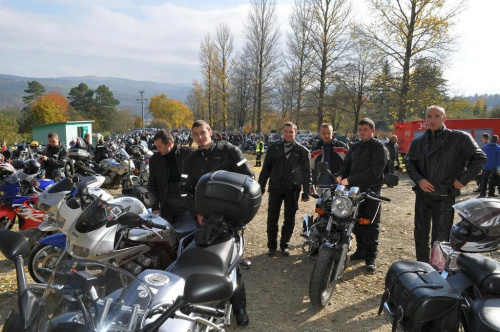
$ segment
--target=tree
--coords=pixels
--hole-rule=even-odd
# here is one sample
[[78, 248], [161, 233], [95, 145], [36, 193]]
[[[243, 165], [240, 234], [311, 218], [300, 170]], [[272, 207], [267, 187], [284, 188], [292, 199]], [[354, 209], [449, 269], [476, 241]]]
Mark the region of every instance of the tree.
[[68, 115], [69, 103], [65, 97], [59, 93], [54, 91], [51, 91], [35, 101], [31, 106], [33, 118], [34, 123], [31, 125], [40, 125], [58, 122], [66, 122], [68, 119]]
[[325, 119], [325, 99], [327, 92], [334, 80], [334, 74], [338, 68], [349, 44], [349, 37], [347, 34], [350, 22], [351, 3], [347, 0], [310, 0], [310, 9], [313, 14], [310, 27], [310, 39], [311, 51], [308, 56], [312, 66], [311, 74], [316, 88], [317, 107], [317, 123], [318, 129]]
[[118, 115], [116, 107], [120, 103], [119, 100], [115, 99], [113, 94], [111, 90], [105, 85], [99, 85], [93, 94], [95, 95], [93, 108], [90, 113], [92, 117], [96, 122], [96, 131], [107, 131], [112, 127], [112, 123], [117, 116]]
[[400, 81], [397, 78], [393, 73], [389, 62], [386, 58], [382, 63], [382, 68], [375, 76], [372, 83], [370, 97], [371, 102], [370, 109], [370, 115], [376, 122], [377, 127], [382, 126], [389, 127], [394, 123], [403, 119], [397, 119], [398, 113], [398, 93]]
[[215, 97], [214, 95], [215, 81], [214, 77], [216, 68], [217, 51], [214, 43], [210, 35], [211, 34], [206, 34], [200, 46], [200, 60], [202, 69], [204, 92], [205, 99], [207, 107], [208, 114], [208, 122], [212, 127], [214, 119], [214, 107], [215, 103], [214, 101]]
[[217, 50], [216, 54], [217, 58], [216, 62], [217, 66], [215, 73], [218, 88], [221, 101], [222, 130], [226, 132], [227, 125], [229, 93], [229, 74], [232, 68], [231, 57], [233, 50], [233, 37], [228, 24], [221, 24], [217, 26], [215, 41], [215, 46]]
[[254, 107], [256, 115], [256, 132], [260, 134], [262, 123], [262, 111], [270, 92], [272, 79], [278, 67], [279, 53], [279, 27], [277, 23], [276, 10], [276, 4], [275, 0], [251, 0], [250, 12], [244, 25], [244, 35], [246, 40], [245, 51], [250, 57], [254, 82]]
[[289, 73], [293, 76], [294, 87], [295, 109], [294, 117], [290, 116], [297, 126], [300, 127], [301, 113], [303, 106], [303, 98], [305, 89], [309, 84], [308, 78], [310, 75], [311, 63], [308, 58], [310, 47], [310, 29], [309, 25], [312, 18], [312, 12], [308, 7], [308, 0], [295, 0], [294, 8], [289, 20], [292, 31], [287, 35], [287, 64]]
[[238, 129], [243, 127], [250, 117], [250, 112], [252, 108], [253, 86], [252, 71], [249, 65], [248, 55], [242, 53], [238, 58], [237, 65], [232, 73], [233, 91], [230, 104], [233, 123], [233, 128]]
[[15, 117], [7, 111], [1, 109], [0, 114], [0, 123], [2, 123], [2, 130], [0, 138], [0, 143], [4, 141], [8, 144], [12, 143], [18, 140], [19, 127]]
[[23, 91], [28, 94], [27, 96], [23, 96], [22, 98], [24, 102], [27, 106], [29, 106], [38, 99], [42, 97], [43, 96], [45, 92], [45, 88], [40, 82], [36, 81], [27, 81], [28, 87], [29, 88]]
[[149, 111], [154, 117], [154, 122], [159, 122], [163, 121], [167, 127], [174, 128], [190, 128], [190, 127], [194, 121], [192, 111], [187, 106], [180, 102], [169, 98], [164, 94], [152, 96], [149, 105]]
[[193, 84], [193, 88], [189, 92], [186, 98], [185, 104], [192, 110], [195, 118], [198, 119], [205, 119], [205, 114], [206, 106], [204, 96], [204, 92], [201, 83], [194, 79]]
[[491, 118], [500, 118], [500, 105], [497, 105], [493, 106], [489, 113], [488, 112], [488, 117]]
[[450, 1], [442, 0], [399, 0], [395, 1], [379, 0], [369, 0], [373, 21], [366, 31], [366, 35], [377, 48], [397, 65], [402, 74], [399, 94], [398, 119], [408, 118], [409, 112], [409, 99], [411, 87], [411, 71], [415, 64], [417, 57], [433, 58], [437, 61], [445, 61], [454, 40], [452, 33], [457, 15], [463, 10], [465, 0]]
[[72, 108], [76, 110], [81, 114], [86, 114], [90, 113], [94, 105], [94, 101], [93, 97], [95, 92], [89, 88], [85, 83], [80, 83], [78, 86], [71, 89], [68, 95], [68, 99], [70, 100], [70, 104]]
[[348, 53], [346, 66], [342, 68], [338, 77], [339, 84], [339, 88], [343, 90], [347, 107], [346, 111], [353, 114], [353, 132], [356, 132], [358, 123], [360, 119], [361, 111], [368, 102], [368, 96], [371, 88], [371, 84], [378, 68], [378, 60], [373, 48], [370, 47], [363, 36], [359, 34], [353, 28], [351, 46]]
[[141, 116], [136, 115], [130, 110], [118, 110], [117, 115], [110, 124], [109, 131], [113, 133], [124, 133], [127, 129], [132, 128], [137, 128], [142, 126], [142, 120]]

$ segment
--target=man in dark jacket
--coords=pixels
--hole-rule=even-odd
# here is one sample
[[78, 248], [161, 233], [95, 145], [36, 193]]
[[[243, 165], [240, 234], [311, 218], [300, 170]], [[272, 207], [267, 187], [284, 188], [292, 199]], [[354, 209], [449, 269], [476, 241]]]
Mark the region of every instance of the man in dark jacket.
[[[202, 120], [196, 120], [192, 127], [193, 140], [198, 144], [198, 150], [189, 155], [183, 162], [181, 187], [182, 195], [187, 198], [189, 208], [192, 214], [196, 215], [199, 223], [203, 223], [203, 217], [197, 213], [194, 198], [195, 187], [198, 181], [204, 174], [215, 171], [222, 170], [243, 174], [254, 177], [253, 171], [239, 148], [229, 143], [220, 141], [216, 142], [211, 141], [212, 131], [209, 124]], [[237, 269], [237, 276], [238, 286], [230, 299], [238, 326], [244, 326], [249, 324], [249, 320], [246, 310], [246, 294], [245, 287], [239, 267]]]
[[282, 204], [284, 201], [284, 221], [281, 233], [280, 246], [283, 256], [289, 256], [290, 252], [288, 248], [295, 224], [295, 215], [298, 208], [298, 202], [300, 191], [302, 185], [302, 201], [307, 202], [309, 198], [311, 179], [311, 173], [309, 159], [309, 152], [306, 148], [295, 141], [297, 129], [296, 125], [291, 122], [286, 122], [283, 128], [283, 141], [272, 144], [268, 149], [265, 157], [263, 167], [258, 181], [264, 194], [266, 184], [269, 178], [269, 200], [267, 225], [268, 245], [268, 256], [272, 257], [276, 254], [279, 216]]
[[486, 191], [488, 188], [488, 197], [496, 197], [495, 192], [495, 187], [498, 183], [497, 167], [500, 167], [500, 147], [498, 144], [498, 135], [493, 135], [490, 142], [485, 144], [482, 148], [482, 151], [486, 154], [487, 160], [482, 169], [482, 174], [479, 198], [486, 196]]
[[[333, 137], [334, 132], [331, 124], [327, 123], [323, 123], [320, 127], [320, 135], [321, 139], [312, 150], [310, 157], [310, 161], [312, 172], [312, 185], [315, 187], [318, 183], [318, 177], [319, 175], [316, 167], [319, 162], [324, 161], [328, 162], [328, 168], [333, 175], [337, 175], [348, 151], [347, 145]], [[314, 193], [314, 188], [311, 189], [311, 194]]]
[[384, 173], [388, 174], [386, 173], [394, 174], [395, 170], [399, 170], [400, 168], [399, 155], [399, 147], [397, 143], [398, 139], [399, 138], [395, 135], [391, 135], [390, 139], [386, 144], [386, 146], [389, 152], [389, 159]]
[[195, 149], [190, 147], [186, 147], [175, 144], [173, 136], [168, 132], [161, 130], [154, 135], [153, 140], [155, 144], [157, 152], [149, 159], [150, 175], [148, 185], [149, 197], [153, 213], [160, 215], [171, 223], [174, 223], [188, 211], [185, 200], [180, 196], [179, 185], [181, 178], [181, 169], [184, 159], [192, 153]]
[[405, 162], [407, 173], [416, 185], [413, 190], [416, 192], [414, 230], [416, 257], [419, 261], [428, 262], [430, 253], [429, 235], [432, 221], [432, 228], [431, 245], [435, 241], [448, 241], [450, 230], [453, 224], [455, 197], [460, 195], [460, 190], [479, 173], [483, 165], [486, 161], [486, 157], [470, 134], [461, 131], [449, 130], [444, 124], [446, 117], [444, 108], [435, 105], [429, 107], [426, 111], [427, 132], [412, 140]]
[[39, 157], [39, 161], [44, 163], [45, 167], [45, 177], [52, 179], [54, 178], [54, 171], [60, 169], [64, 167], [67, 161], [68, 157], [68, 151], [64, 146], [60, 144], [59, 138], [57, 133], [53, 132], [48, 134], [48, 144], [42, 156]]
[[79, 136], [74, 146], [74, 148], [82, 149], [88, 151], [86, 152], [91, 152], [94, 148], [90, 140], [90, 134], [86, 134], [83, 139], [83, 141]]
[[[369, 190], [377, 195], [381, 195], [381, 190], [383, 183], [383, 172], [388, 158], [386, 150], [383, 143], [374, 138], [375, 128], [374, 122], [368, 118], [363, 118], [358, 123], [358, 134], [361, 140], [360, 142], [352, 145], [347, 154], [343, 164], [339, 172], [338, 183], [345, 186], [358, 186], [363, 193]], [[355, 252], [350, 257], [352, 260], [361, 259], [365, 260], [366, 267], [369, 272], [375, 272], [376, 268], [375, 262], [378, 251], [378, 239], [380, 231], [379, 227], [381, 214], [379, 202], [367, 199], [360, 204], [359, 209], [359, 217], [369, 221], [367, 224], [356, 223], [353, 230], [356, 238], [357, 248]]]

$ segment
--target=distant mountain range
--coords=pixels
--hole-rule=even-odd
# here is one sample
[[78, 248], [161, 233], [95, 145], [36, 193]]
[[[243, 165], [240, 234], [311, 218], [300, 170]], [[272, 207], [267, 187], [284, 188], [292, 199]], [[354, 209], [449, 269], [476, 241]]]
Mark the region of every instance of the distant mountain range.
[[24, 90], [28, 88], [27, 81], [38, 81], [44, 85], [47, 92], [53, 90], [59, 92], [67, 97], [70, 90], [82, 83], [87, 84], [90, 89], [95, 89], [100, 85], [106, 85], [113, 93], [115, 98], [120, 101], [118, 109], [128, 109], [139, 115], [141, 114], [141, 102], [136, 100], [141, 98], [139, 91], [144, 90], [143, 98], [149, 99], [155, 95], [164, 93], [170, 98], [184, 102], [193, 85], [188, 84], [175, 84], [161, 83], [146, 81], [136, 81], [127, 79], [91, 76], [79, 77], [43, 78], [37, 78], [23, 77], [0, 74], [0, 109], [9, 108], [16, 108], [21, 109], [24, 105], [22, 98], [25, 94]]

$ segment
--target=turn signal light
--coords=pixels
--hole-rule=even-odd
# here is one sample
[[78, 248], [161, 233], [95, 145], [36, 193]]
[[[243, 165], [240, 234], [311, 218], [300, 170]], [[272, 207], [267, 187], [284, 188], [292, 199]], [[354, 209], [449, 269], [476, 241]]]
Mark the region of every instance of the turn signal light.
[[135, 174], [133, 175], [139, 175], [139, 170], [138, 169], [134, 169], [133, 173]]
[[371, 223], [372, 222], [368, 219], [364, 218], [360, 218], [359, 220], [359, 224], [362, 225], [370, 225]]
[[315, 208], [315, 212], [322, 216], [324, 215], [325, 211], [324, 209], [320, 208]]

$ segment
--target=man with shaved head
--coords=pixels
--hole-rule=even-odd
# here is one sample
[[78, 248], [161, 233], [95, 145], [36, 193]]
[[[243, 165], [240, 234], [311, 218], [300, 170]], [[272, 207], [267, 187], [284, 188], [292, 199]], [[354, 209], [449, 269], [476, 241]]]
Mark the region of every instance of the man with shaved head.
[[453, 224], [455, 197], [460, 195], [460, 190], [480, 172], [483, 165], [486, 161], [486, 156], [470, 134], [457, 130], [451, 130], [445, 127], [446, 115], [443, 107], [433, 105], [426, 110], [425, 119], [427, 126], [426, 132], [420, 136], [413, 139], [405, 161], [407, 173], [416, 184], [413, 188], [416, 194], [414, 223], [415, 227], [414, 231], [416, 255], [418, 261], [428, 262], [430, 254], [429, 234], [431, 230], [431, 219], [432, 225], [431, 245], [435, 241], [448, 241], [450, 230]]

